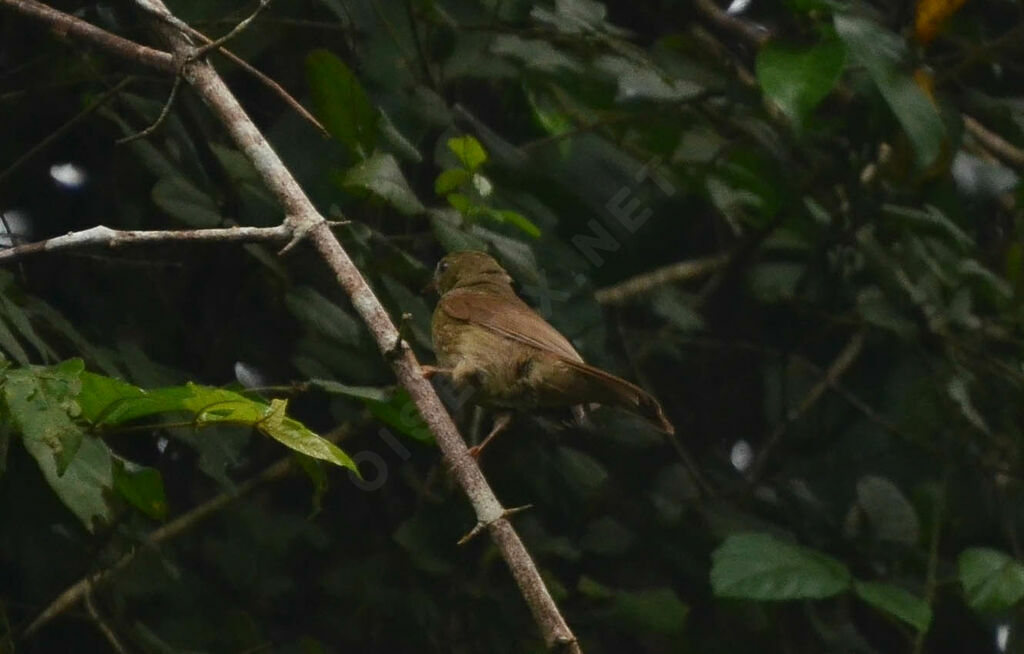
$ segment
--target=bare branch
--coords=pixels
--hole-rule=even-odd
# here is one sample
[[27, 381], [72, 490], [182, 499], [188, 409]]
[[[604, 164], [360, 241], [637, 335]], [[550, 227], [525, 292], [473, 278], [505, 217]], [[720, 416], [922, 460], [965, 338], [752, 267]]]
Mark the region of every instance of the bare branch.
[[176, 75], [169, 95], [160, 113], [155, 121], [151, 125], [136, 133], [122, 138], [115, 141], [119, 145], [123, 145], [148, 136], [162, 125], [169, 113], [175, 99], [182, 80], [181, 75]]
[[1017, 167], [1024, 167], [1024, 150], [1010, 143], [998, 134], [988, 129], [975, 119], [967, 114], [961, 114], [966, 130], [986, 148], [1005, 162]]
[[696, 7], [708, 18], [718, 26], [740, 36], [754, 44], [759, 46], [771, 38], [771, 32], [764, 27], [733, 15], [721, 8], [712, 0], [695, 0]]
[[[241, 58], [225, 47], [217, 47], [218, 52], [263, 83], [280, 97], [302, 117], [313, 125], [325, 136], [329, 136], [328, 132], [321, 122], [316, 118], [292, 96], [274, 80]], [[189, 27], [189, 34], [207, 43], [212, 43], [211, 39], [194, 28]]]
[[0, 250], [0, 262], [11, 261], [35, 254], [102, 247], [115, 248], [119, 247], [184, 241], [191, 242], [272, 242], [285, 241], [292, 237], [292, 229], [285, 224], [273, 227], [236, 227], [194, 230], [116, 230], [102, 225], [41, 241]]
[[[136, 0], [137, 4], [157, 16], [154, 25], [171, 48], [174, 57], [183, 62], [181, 74], [220, 120], [238, 147], [250, 160], [269, 189], [281, 205], [287, 218], [282, 226], [291, 234], [307, 235], [330, 268], [374, 337], [382, 354], [390, 350], [398, 337], [398, 332], [384, 308], [325, 221], [211, 65], [204, 60], [192, 59], [195, 49], [188, 38], [188, 27], [184, 32], [175, 26], [181, 24], [159, 0]], [[435, 438], [451, 468], [455, 479], [469, 499], [479, 523], [487, 525], [487, 531], [508, 565], [548, 647], [572, 653], [583, 651], [565, 621], [523, 543], [504, 515], [505, 510], [490, 487], [433, 388], [425, 378], [411, 349], [405, 347], [402, 352], [387, 358], [399, 382], [408, 392]], [[37, 16], [52, 23], [59, 13], [49, 8], [48, 13]], [[19, 6], [25, 4], [27, 0], [0, 0], [4, 5]], [[79, 34], [92, 41], [94, 33], [80, 30]]]
[[194, 56], [198, 58], [203, 56], [211, 50], [220, 48], [228, 41], [232, 39], [250, 25], [253, 20], [269, 6], [271, 0], [260, 0], [259, 4], [252, 14], [240, 22], [226, 34], [200, 47]]
[[790, 425], [796, 421], [815, 405], [829, 388], [835, 387], [840, 379], [858, 359], [862, 351], [866, 338], [866, 331], [860, 330], [853, 335], [831, 364], [820, 381], [809, 390], [796, 408], [791, 410], [767, 438], [760, 452], [750, 469], [749, 479], [757, 480], [767, 463], [771, 453], [778, 444]]
[[52, 131], [44, 138], [0, 172], [0, 183], [8, 177], [33, 157], [41, 152], [58, 140], [82, 120], [101, 107], [114, 97], [126, 86], [135, 79], [131, 77], [126, 77], [105, 93], [91, 102], [79, 112], [62, 125]]
[[[222, 493], [199, 505], [150, 533], [144, 542], [151, 547], [182, 534], [235, 501], [243, 497], [264, 483], [284, 477], [294, 467], [290, 455], [269, 466], [253, 477], [238, 485], [232, 493]], [[89, 575], [73, 584], [66, 589], [30, 623], [21, 636], [27, 637], [86, 597], [92, 590], [125, 568], [143, 548], [138, 548], [121, 557], [118, 561], [109, 567]]]
[[664, 285], [701, 278], [723, 267], [729, 259], [726, 255], [719, 255], [710, 257], [680, 262], [638, 275], [624, 281], [597, 291], [595, 297], [600, 304], [611, 305], [620, 305], [647, 294]]
[[71, 15], [54, 9], [35, 0], [0, 0], [0, 6], [5, 6], [51, 25], [56, 33], [61, 36], [69, 35], [80, 38], [107, 51], [126, 59], [168, 72], [174, 72], [175, 68], [172, 55], [167, 52], [154, 49], [134, 42], [104, 30]]

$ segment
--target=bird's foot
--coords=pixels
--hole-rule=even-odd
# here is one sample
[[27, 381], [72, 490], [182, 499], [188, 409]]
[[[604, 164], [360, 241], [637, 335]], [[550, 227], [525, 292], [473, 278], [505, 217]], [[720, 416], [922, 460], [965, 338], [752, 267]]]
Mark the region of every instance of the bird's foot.
[[423, 377], [429, 380], [438, 374], [451, 375], [453, 371], [452, 369], [428, 365], [421, 365]]

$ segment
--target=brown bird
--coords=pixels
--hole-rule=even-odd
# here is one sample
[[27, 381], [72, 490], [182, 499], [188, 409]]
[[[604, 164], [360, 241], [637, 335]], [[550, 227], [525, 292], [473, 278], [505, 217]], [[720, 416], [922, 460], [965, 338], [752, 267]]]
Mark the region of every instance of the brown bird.
[[[480, 251], [461, 251], [448, 254], [437, 265], [434, 275], [434, 285], [441, 296], [432, 317], [432, 338], [439, 366], [424, 366], [427, 377], [437, 373], [449, 374], [457, 388], [469, 386], [476, 392], [472, 399], [477, 404], [505, 409], [526, 410], [556, 407], [575, 407], [595, 403], [619, 406], [649, 420], [666, 433], [674, 433], [657, 400], [638, 386], [586, 363], [567, 339], [535, 312], [514, 293], [511, 278], [495, 259]], [[511, 413], [506, 411], [498, 415], [490, 433], [479, 446], [471, 449], [474, 456], [510, 423]]]

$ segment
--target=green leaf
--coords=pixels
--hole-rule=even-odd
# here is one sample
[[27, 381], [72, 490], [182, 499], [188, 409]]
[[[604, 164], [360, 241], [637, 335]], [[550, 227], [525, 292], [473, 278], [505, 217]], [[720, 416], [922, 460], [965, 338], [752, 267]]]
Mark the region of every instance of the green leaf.
[[330, 134], [347, 146], [356, 157], [363, 158], [372, 151], [377, 141], [379, 115], [372, 105], [365, 91], [351, 70], [343, 61], [327, 50], [319, 49], [309, 54], [306, 60], [306, 71], [316, 111]]
[[422, 213], [425, 208], [412, 190], [393, 155], [377, 151], [369, 158], [350, 168], [343, 177], [344, 187], [365, 189], [384, 200], [404, 215], [414, 215]]
[[624, 57], [606, 55], [598, 58], [595, 62], [595, 66], [615, 79], [617, 86], [616, 101], [621, 102], [636, 100], [644, 100], [668, 102], [679, 102], [695, 97], [703, 91], [703, 87], [687, 79], [675, 78], [668, 75], [649, 64], [639, 64], [632, 60]]
[[21, 435], [26, 447], [31, 447], [34, 455], [40, 455], [45, 451], [52, 462], [57, 475], [63, 475], [72, 461], [83, 441], [84, 429], [74, 420], [82, 413], [76, 397], [81, 389], [79, 360], [76, 365], [55, 366], [50, 368], [30, 367], [6, 371], [3, 387], [3, 397], [12, 425]]
[[287, 401], [282, 399], [273, 399], [268, 410], [255, 425], [258, 429], [295, 451], [317, 459], [324, 460], [349, 469], [358, 474], [358, 470], [354, 462], [339, 448], [329, 441], [312, 432], [301, 423], [286, 416]]
[[416, 440], [423, 442], [433, 442], [433, 436], [408, 393], [405, 389], [399, 388], [385, 401], [379, 401], [371, 399], [364, 400], [366, 406], [374, 417], [402, 433]]
[[927, 631], [932, 618], [932, 612], [927, 602], [921, 598], [891, 583], [854, 581], [853, 587], [857, 596], [873, 607], [909, 624], [921, 633]]
[[454, 168], [443, 171], [437, 178], [434, 187], [436, 192], [439, 196], [443, 196], [456, 190], [471, 179], [472, 173], [463, 168]]
[[711, 583], [715, 596], [761, 600], [818, 599], [832, 596], [849, 589], [851, 578], [849, 570], [840, 561], [816, 551], [781, 541], [766, 533], [744, 533], [730, 536], [712, 554]]
[[307, 382], [310, 386], [331, 394], [336, 394], [351, 397], [362, 400], [368, 400], [382, 402], [386, 402], [393, 395], [389, 389], [379, 387], [359, 386], [349, 386], [332, 380], [320, 379], [311, 379]]
[[0, 318], [0, 346], [7, 355], [21, 365], [29, 365], [29, 356], [16, 337], [4, 321]]
[[959, 578], [968, 604], [973, 610], [986, 613], [1003, 611], [1015, 605], [1024, 595], [1024, 565], [1006, 553], [991, 548], [970, 548], [963, 551], [958, 558]]
[[868, 475], [858, 480], [856, 489], [858, 506], [863, 510], [871, 524], [874, 535], [878, 540], [899, 543], [910, 546], [916, 545], [919, 539], [919, 520], [913, 506], [896, 484], [886, 478]]
[[217, 424], [225, 424], [251, 427], [275, 439], [295, 451], [354, 470], [356, 465], [341, 449], [311, 431], [301, 423], [285, 415], [286, 401], [273, 399], [269, 405], [226, 389], [189, 384], [146, 391], [121, 381], [83, 372], [81, 397], [83, 416], [98, 426], [114, 427], [129, 421], [164, 413], [182, 412], [192, 415], [195, 427]]
[[308, 327], [343, 344], [350, 345], [358, 345], [362, 332], [362, 326], [352, 315], [312, 288], [301, 286], [289, 290], [285, 300], [288, 310]]
[[809, 48], [795, 49], [780, 44], [770, 43], [761, 48], [756, 60], [756, 73], [760, 84], [766, 95], [798, 126], [802, 125], [817, 105], [828, 95], [842, 71], [846, 55], [846, 49], [840, 40], [827, 40]]
[[500, 210], [485, 208], [483, 214], [500, 223], [507, 223], [514, 226], [532, 238], [539, 238], [541, 235], [541, 231], [538, 226], [521, 214], [517, 212], [509, 210]]
[[471, 172], [476, 171], [481, 165], [487, 161], [487, 154], [482, 145], [472, 135], [465, 135], [460, 137], [455, 137], [448, 139], [447, 146], [456, 156], [466, 169]]
[[614, 604], [610, 614], [612, 618], [630, 628], [635, 629], [642, 633], [652, 632], [668, 634], [678, 633], [684, 628], [689, 611], [689, 607], [679, 599], [675, 591], [669, 588], [658, 588], [633, 591], [617, 591], [614, 598]]
[[936, 106], [915, 81], [903, 68], [906, 55], [906, 49], [903, 39], [869, 20], [860, 17], [837, 13], [834, 17], [835, 30], [846, 45], [853, 60], [864, 67], [908, 136], [914, 147], [919, 167], [926, 168], [934, 162], [940, 154], [946, 137], [945, 128]]
[[180, 222], [193, 227], [213, 227], [222, 224], [222, 217], [215, 201], [207, 194], [181, 175], [174, 175], [159, 179], [152, 191], [152, 198], [155, 204], [172, 217]]
[[168, 510], [162, 477], [159, 471], [155, 469], [138, 465], [116, 457], [113, 461], [113, 481], [115, 490], [131, 504], [145, 514], [155, 519], [162, 520], [166, 518]]

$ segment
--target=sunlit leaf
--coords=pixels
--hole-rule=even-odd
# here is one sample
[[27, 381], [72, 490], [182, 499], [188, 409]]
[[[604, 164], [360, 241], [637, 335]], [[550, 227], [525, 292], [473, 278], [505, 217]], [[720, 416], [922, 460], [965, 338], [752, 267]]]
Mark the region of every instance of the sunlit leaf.
[[1006, 553], [994, 549], [977, 547], [964, 550], [958, 558], [959, 577], [968, 605], [977, 612], [999, 612], [1014, 606], [1024, 595], [1024, 565]]
[[471, 134], [458, 137], [453, 137], [448, 139], [447, 144], [448, 149], [453, 152], [465, 168], [470, 171], [474, 171], [487, 161], [487, 154], [482, 145]]

